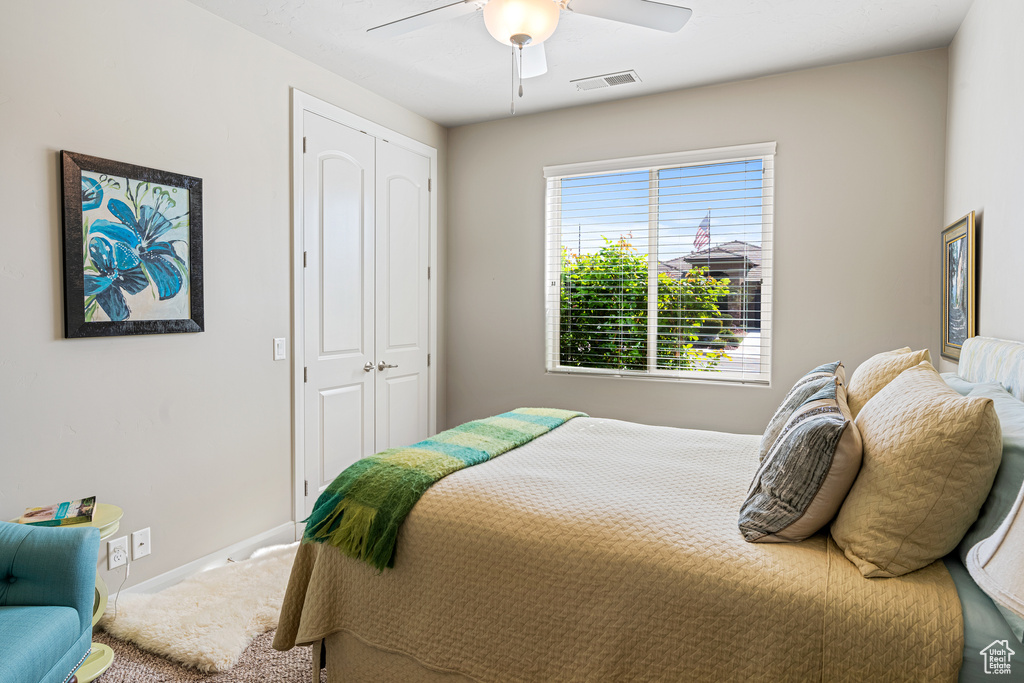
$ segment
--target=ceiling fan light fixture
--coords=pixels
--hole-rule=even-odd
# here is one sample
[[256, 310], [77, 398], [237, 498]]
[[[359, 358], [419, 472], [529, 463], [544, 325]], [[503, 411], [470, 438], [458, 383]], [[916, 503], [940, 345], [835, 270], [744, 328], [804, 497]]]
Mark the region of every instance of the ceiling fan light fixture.
[[553, 0], [489, 0], [483, 9], [485, 26], [490, 34], [499, 42], [505, 45], [523, 46], [540, 44], [552, 35], [558, 23], [560, 8], [559, 4]]

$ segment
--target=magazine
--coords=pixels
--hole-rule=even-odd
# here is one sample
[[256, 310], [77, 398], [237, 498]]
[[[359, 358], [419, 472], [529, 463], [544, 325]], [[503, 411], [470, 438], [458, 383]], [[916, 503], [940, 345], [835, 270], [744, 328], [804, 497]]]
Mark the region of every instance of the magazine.
[[28, 508], [19, 519], [19, 523], [40, 526], [61, 526], [91, 522], [93, 517], [97, 498], [93, 497], [41, 507]]

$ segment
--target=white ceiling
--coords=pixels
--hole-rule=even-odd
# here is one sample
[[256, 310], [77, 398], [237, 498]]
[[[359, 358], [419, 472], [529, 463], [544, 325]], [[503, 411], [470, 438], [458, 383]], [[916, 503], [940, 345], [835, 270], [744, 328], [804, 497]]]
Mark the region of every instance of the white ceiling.
[[[545, 43], [549, 71], [544, 75], [524, 81], [525, 97], [516, 101], [517, 114], [522, 114], [722, 82], [810, 67], [949, 45], [973, 0], [658, 0], [693, 8], [693, 17], [681, 31], [671, 34], [563, 11], [555, 34]], [[507, 117], [512, 93], [510, 52], [487, 34], [480, 11], [394, 38], [384, 38], [366, 33], [367, 28], [450, 3], [454, 0], [191, 0], [193, 3], [440, 124], [450, 126]], [[643, 83], [579, 92], [570, 80], [631, 69], [636, 71]]]

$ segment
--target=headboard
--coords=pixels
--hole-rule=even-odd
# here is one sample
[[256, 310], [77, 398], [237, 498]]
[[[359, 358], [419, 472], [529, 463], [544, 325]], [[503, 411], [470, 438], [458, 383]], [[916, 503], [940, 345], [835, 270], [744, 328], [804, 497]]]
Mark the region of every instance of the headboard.
[[[1004, 431], [1003, 461], [988, 501], [983, 508], [979, 522], [989, 536], [972, 546], [963, 558], [964, 563], [976, 584], [998, 603], [1000, 611], [1017, 638], [1024, 630], [1024, 573], [1020, 569], [1024, 561], [1024, 490], [1021, 486], [1021, 439], [1018, 420], [1017, 432], [1008, 439]], [[1018, 400], [1024, 400], [1024, 343], [985, 337], [972, 337], [963, 342], [957, 375], [969, 382], [998, 382]], [[966, 662], [975, 656], [966, 649], [960, 681], [965, 681]], [[990, 528], [1002, 517], [1001, 523], [994, 529]], [[965, 625], [970, 620], [965, 609]]]
[[1024, 343], [987, 337], [973, 337], [963, 341], [957, 374], [966, 381], [974, 383], [989, 382], [999, 382], [1018, 400], [1024, 401]]

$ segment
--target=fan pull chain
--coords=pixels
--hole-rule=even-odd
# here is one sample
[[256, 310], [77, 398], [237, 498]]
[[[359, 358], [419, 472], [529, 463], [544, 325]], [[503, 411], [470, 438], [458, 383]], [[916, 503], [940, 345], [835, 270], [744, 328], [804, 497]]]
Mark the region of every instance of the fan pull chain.
[[[512, 48], [512, 84], [514, 89], [515, 85], [516, 71], [516, 64], [515, 45]], [[514, 93], [511, 99], [510, 112], [511, 115], [515, 115], [515, 98]]]
[[518, 52], [519, 60], [518, 65], [519, 83], [518, 94], [521, 99], [523, 97], [522, 74], [523, 45], [521, 43], [518, 47]]

